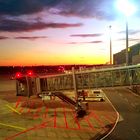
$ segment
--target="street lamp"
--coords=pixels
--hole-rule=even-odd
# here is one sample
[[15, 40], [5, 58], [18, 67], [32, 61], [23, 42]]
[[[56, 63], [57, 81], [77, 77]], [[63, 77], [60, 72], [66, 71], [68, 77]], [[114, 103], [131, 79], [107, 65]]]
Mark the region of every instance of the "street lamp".
[[117, 6], [118, 10], [122, 12], [125, 16], [126, 24], [126, 66], [130, 64], [129, 63], [128, 48], [129, 44], [128, 39], [128, 17], [132, 15], [136, 10], [136, 6], [135, 8], [134, 4], [130, 3], [130, 1], [128, 0], [118, 0], [117, 2]]
[[112, 28], [111, 24], [109, 27], [110, 31], [110, 66], [112, 63], [112, 44], [111, 31], [111, 26]]

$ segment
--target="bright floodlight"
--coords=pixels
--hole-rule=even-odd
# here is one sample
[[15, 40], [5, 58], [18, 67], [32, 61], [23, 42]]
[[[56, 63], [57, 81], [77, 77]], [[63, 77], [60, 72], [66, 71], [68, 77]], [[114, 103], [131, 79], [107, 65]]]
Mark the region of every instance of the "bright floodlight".
[[117, 0], [117, 3], [116, 3], [118, 10], [122, 12], [125, 16], [131, 16], [136, 10], [136, 9], [135, 5], [128, 0]]

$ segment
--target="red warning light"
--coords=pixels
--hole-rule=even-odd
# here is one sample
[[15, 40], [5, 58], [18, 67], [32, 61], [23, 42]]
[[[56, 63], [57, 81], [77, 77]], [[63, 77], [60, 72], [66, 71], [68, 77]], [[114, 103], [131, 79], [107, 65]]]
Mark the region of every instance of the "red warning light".
[[29, 71], [27, 72], [28, 76], [32, 76], [33, 74], [33, 72], [31, 71]]
[[66, 69], [62, 66], [61, 65], [58, 69], [59, 72], [64, 72], [65, 70]]
[[19, 72], [16, 73], [16, 78], [19, 78], [23, 75]]

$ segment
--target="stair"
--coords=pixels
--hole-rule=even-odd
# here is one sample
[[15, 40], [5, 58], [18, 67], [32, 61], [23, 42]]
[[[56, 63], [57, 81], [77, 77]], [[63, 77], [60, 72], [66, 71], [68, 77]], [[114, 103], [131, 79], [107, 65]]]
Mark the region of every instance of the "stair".
[[72, 100], [72, 99], [65, 95], [61, 92], [53, 92], [55, 93], [51, 93], [56, 96], [62, 100], [68, 103], [70, 103], [70, 104], [75, 106], [76, 105], [76, 101]]

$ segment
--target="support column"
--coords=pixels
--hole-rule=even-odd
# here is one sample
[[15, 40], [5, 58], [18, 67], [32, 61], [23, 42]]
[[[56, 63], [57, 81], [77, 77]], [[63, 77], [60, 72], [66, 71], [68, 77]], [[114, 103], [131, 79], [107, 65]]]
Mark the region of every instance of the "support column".
[[77, 90], [76, 79], [75, 75], [75, 71], [74, 67], [72, 67], [72, 71], [73, 79], [73, 85], [75, 96], [76, 102], [78, 99]]

